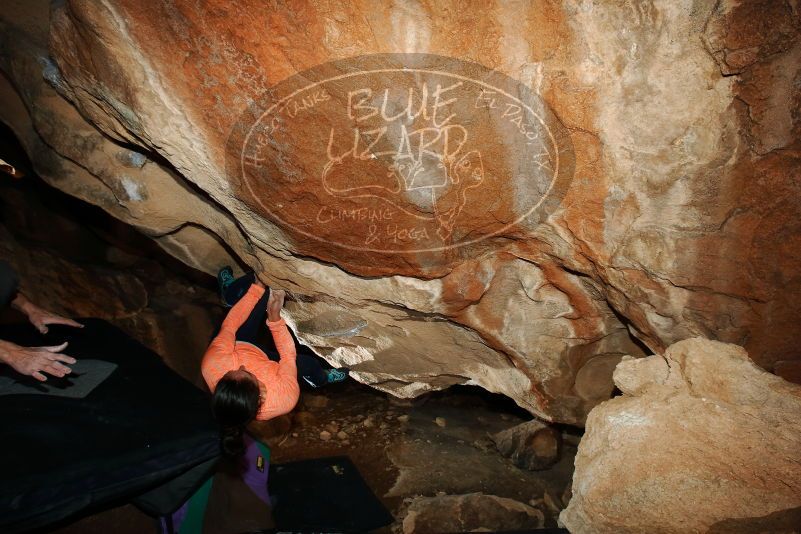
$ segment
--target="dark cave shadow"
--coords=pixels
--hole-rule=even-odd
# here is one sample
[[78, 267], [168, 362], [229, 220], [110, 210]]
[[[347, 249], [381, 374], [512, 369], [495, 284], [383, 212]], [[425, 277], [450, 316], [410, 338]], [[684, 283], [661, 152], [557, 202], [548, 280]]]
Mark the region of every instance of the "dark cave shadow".
[[[15, 191], [25, 196], [27, 210], [43, 209], [55, 215], [90, 231], [82, 234], [79, 242], [66, 243], [56, 239], [42, 240], [36, 237], [31, 239], [35, 243], [57, 252], [63, 257], [73, 261], [106, 264], [105, 250], [111, 245], [132, 256], [153, 261], [162, 265], [168, 270], [197, 284], [216, 291], [216, 282], [212, 276], [191, 267], [170, 255], [155, 242], [132, 226], [115, 218], [99, 207], [67, 194], [48, 184], [36, 173], [27, 154], [13, 131], [6, 124], [0, 123], [0, 156], [25, 174], [20, 180], [3, 175], [0, 180], [0, 220], [8, 226], [10, 221], [5, 204], [9, 201], [5, 192]], [[18, 228], [8, 227], [16, 234], [25, 234]], [[123, 148], [133, 148], [119, 145]]]

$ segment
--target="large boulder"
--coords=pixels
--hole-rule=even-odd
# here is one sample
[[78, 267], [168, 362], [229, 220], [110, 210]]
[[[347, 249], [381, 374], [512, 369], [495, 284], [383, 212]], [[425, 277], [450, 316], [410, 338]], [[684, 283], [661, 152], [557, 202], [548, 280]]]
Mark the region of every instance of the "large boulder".
[[586, 431], [577, 452], [570, 504], [560, 515], [561, 522], [574, 534], [631, 533], [682, 533], [796, 532], [801, 522], [801, 387], [759, 369], [740, 346], [696, 338], [675, 343], [661, 356], [623, 360], [614, 373], [615, 382], [624, 394], [594, 408], [587, 420]]
[[471, 9], [458, 0], [407, 2], [314, 2], [79, 0], [52, 3], [46, 0], [8, 0], [0, 9], [0, 118], [14, 129], [41, 175], [54, 186], [97, 205], [138, 228], [177, 258], [210, 274], [227, 262], [256, 269], [267, 282], [288, 288], [296, 298], [287, 307], [301, 337], [334, 365], [349, 365], [356, 379], [405, 398], [456, 384], [477, 385], [508, 396], [541, 419], [578, 424], [612, 391], [611, 369], [621, 355], [660, 351], [677, 340], [698, 335], [744, 344], [756, 362], [767, 368], [794, 353], [799, 341], [795, 320], [801, 310], [799, 187], [799, 14], [789, 3], [649, 0], [632, 8], [630, 2], [502, 2]]

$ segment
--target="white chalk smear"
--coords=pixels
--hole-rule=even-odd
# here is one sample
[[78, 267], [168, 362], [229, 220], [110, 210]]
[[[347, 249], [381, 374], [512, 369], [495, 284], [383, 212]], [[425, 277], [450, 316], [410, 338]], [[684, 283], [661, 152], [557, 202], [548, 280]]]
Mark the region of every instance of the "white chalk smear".
[[611, 424], [616, 425], [629, 427], [644, 426], [650, 423], [649, 419], [642, 415], [624, 411], [617, 414], [608, 416], [608, 420]]

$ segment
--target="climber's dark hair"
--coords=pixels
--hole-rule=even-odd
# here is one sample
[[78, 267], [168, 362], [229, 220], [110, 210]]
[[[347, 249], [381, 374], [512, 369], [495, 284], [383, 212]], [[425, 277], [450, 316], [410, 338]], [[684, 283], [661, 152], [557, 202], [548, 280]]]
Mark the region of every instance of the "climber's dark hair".
[[240, 379], [224, 376], [217, 384], [212, 399], [212, 409], [215, 417], [221, 428], [221, 448], [223, 456], [230, 459], [240, 457], [244, 452], [243, 434], [246, 425], [256, 417], [260, 404], [260, 392], [258, 384], [255, 380], [245, 379]]

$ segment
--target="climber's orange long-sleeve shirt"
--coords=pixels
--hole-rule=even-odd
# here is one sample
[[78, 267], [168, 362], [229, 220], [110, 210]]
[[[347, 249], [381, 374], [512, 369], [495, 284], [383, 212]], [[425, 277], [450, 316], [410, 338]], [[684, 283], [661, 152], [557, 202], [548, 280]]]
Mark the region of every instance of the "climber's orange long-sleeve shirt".
[[220, 332], [212, 342], [204, 355], [201, 366], [202, 374], [210, 389], [214, 391], [219, 380], [229, 371], [238, 369], [242, 365], [266, 386], [267, 393], [263, 398], [256, 420], [267, 420], [290, 412], [297, 403], [300, 392], [297, 380], [296, 359], [296, 350], [294, 342], [283, 319], [275, 322], [267, 322], [280, 357], [280, 362], [271, 361], [262, 350], [252, 344], [236, 341], [235, 336], [238, 329], [245, 321], [264, 292], [264, 288], [252, 285], [248, 291], [230, 311], [222, 324]]

